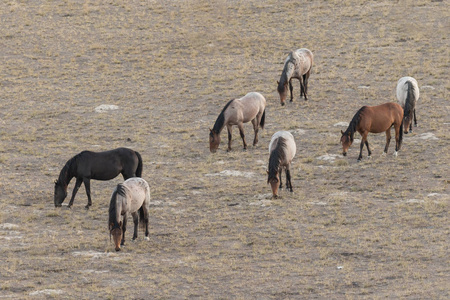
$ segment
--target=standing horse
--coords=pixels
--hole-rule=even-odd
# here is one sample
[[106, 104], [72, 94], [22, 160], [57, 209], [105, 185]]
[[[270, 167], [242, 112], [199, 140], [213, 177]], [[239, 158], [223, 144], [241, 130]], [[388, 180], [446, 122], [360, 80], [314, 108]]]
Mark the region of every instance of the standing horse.
[[368, 151], [368, 156], [370, 159], [371, 152], [367, 138], [369, 132], [374, 133], [386, 132], [386, 144], [384, 149], [384, 153], [387, 153], [391, 137], [390, 129], [393, 125], [395, 129], [396, 148], [393, 156], [397, 156], [397, 152], [401, 148], [403, 132], [402, 129], [403, 110], [399, 104], [390, 102], [376, 106], [364, 106], [357, 111], [345, 132], [341, 131], [342, 135], [340, 141], [343, 147], [343, 155], [345, 156], [354, 139], [354, 134], [357, 130], [362, 137], [360, 145], [360, 153], [358, 159], [359, 162], [362, 158], [362, 150], [365, 143]]
[[290, 173], [290, 164], [292, 160], [296, 153], [296, 146], [293, 135], [287, 131], [278, 131], [272, 136], [271, 141], [269, 145], [269, 152], [270, 154], [268, 172], [268, 183], [270, 183], [274, 198], [278, 198], [278, 188], [282, 189], [282, 181], [281, 179], [282, 169], [285, 168], [286, 178], [286, 188], [293, 192]]
[[291, 82], [292, 78], [297, 78], [300, 82], [300, 98], [303, 96], [306, 102], [307, 98], [307, 89], [308, 81], [311, 71], [313, 64], [313, 53], [309, 50], [305, 48], [301, 48], [290, 53], [285, 61], [284, 67], [279, 81], [278, 82], [278, 87], [277, 89], [280, 96], [281, 105], [284, 106], [287, 95], [287, 88], [289, 83], [290, 95], [290, 102], [294, 101], [293, 100], [293, 87]]
[[227, 151], [231, 151], [232, 129], [232, 125], [237, 125], [239, 129], [240, 135], [243, 141], [244, 150], [247, 149], [243, 127], [243, 124], [252, 121], [255, 137], [254, 135], [253, 147], [258, 143], [258, 135], [259, 127], [264, 128], [265, 118], [265, 113], [266, 99], [259, 93], [255, 92], [251, 92], [239, 99], [235, 99], [228, 102], [223, 109], [216, 120], [213, 129], [210, 129], [209, 141], [210, 145], [210, 152], [215, 153], [220, 145], [220, 133], [225, 126], [227, 127], [228, 135], [228, 147]]
[[137, 239], [138, 223], [139, 220], [144, 226], [145, 230], [145, 239], [149, 240], [149, 232], [148, 228], [149, 218], [150, 189], [148, 184], [144, 179], [135, 177], [128, 179], [122, 183], [117, 185], [112, 194], [109, 209], [109, 229], [114, 241], [116, 251], [120, 251], [120, 246], [124, 245], [127, 220], [127, 212], [133, 216], [134, 228], [133, 240]]
[[412, 120], [414, 116], [414, 125], [417, 126], [416, 112], [415, 107], [420, 95], [417, 81], [412, 77], [403, 77], [398, 80], [396, 91], [398, 102], [404, 110], [403, 125], [404, 133], [407, 134], [408, 132], [408, 126], [409, 128], [409, 132], [412, 132]]
[[98, 152], [84, 151], [76, 155], [69, 160], [62, 169], [57, 180], [55, 181], [54, 198], [55, 207], [60, 207], [67, 196], [67, 192], [68, 184], [74, 176], [76, 181], [68, 207], [72, 206], [76, 194], [82, 183], [84, 183], [86, 192], [88, 199], [88, 203], [85, 207], [87, 210], [92, 204], [90, 193], [90, 179], [101, 180], [110, 180], [121, 174], [125, 180], [132, 177], [141, 177], [143, 165], [141, 155], [136, 151], [126, 148], [118, 148], [118, 149], [102, 152]]

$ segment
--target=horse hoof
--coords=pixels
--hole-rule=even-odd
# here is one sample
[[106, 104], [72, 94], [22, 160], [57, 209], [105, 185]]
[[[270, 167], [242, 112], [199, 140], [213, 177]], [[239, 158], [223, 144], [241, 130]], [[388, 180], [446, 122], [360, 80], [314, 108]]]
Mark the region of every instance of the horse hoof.
[[370, 155], [366, 158], [371, 159], [371, 156]]
[[395, 151], [393, 155], [395, 157], [399, 156], [398, 155], [397, 151]]
[[150, 239], [147, 235], [144, 239], [147, 241], [150, 241]]
[[120, 248], [116, 248], [115, 251], [117, 251], [117, 252], [122, 250]]
[[358, 163], [362, 161], [361, 160], [359, 157], [357, 160]]
[[89, 210], [89, 206], [87, 204], [85, 207], [86, 210]]

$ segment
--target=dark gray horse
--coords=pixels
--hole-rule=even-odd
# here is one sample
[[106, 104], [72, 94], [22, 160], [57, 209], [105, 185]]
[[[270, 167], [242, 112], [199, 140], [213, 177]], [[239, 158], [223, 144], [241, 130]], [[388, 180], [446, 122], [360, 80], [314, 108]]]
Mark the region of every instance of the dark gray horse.
[[75, 177], [76, 181], [68, 207], [72, 206], [76, 194], [82, 183], [84, 183], [88, 199], [88, 203], [85, 208], [87, 209], [92, 205], [90, 193], [90, 179], [101, 180], [110, 180], [121, 174], [125, 180], [132, 177], [141, 177], [143, 165], [141, 155], [136, 151], [126, 148], [119, 148], [113, 150], [102, 152], [83, 151], [69, 160], [62, 169], [58, 178], [55, 182], [54, 201], [55, 207], [60, 207], [67, 196], [67, 190], [70, 180]]

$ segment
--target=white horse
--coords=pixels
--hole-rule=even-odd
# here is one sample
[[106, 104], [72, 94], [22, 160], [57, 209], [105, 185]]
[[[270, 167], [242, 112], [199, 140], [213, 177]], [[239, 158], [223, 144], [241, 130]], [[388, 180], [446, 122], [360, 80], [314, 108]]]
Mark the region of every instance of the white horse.
[[268, 182], [271, 186], [274, 198], [278, 198], [278, 188], [282, 188], [282, 182], [281, 177], [282, 169], [285, 168], [286, 178], [286, 188], [293, 192], [290, 173], [290, 164], [296, 153], [296, 146], [295, 141], [293, 136], [290, 132], [286, 131], [277, 131], [272, 137], [269, 146], [269, 152], [270, 154], [268, 172]]
[[414, 125], [417, 126], [416, 112], [415, 107], [420, 95], [417, 81], [412, 77], [401, 77], [397, 83], [396, 94], [399, 103], [404, 110], [403, 125], [404, 133], [407, 134], [409, 127], [409, 132], [412, 132], [412, 120], [414, 116]]
[[311, 71], [313, 64], [314, 57], [312, 52], [306, 48], [302, 48], [291, 52], [288, 56], [285, 61], [283, 70], [280, 79], [277, 83], [279, 84], [277, 89], [280, 96], [281, 105], [284, 106], [287, 95], [287, 87], [289, 83], [290, 94], [291, 98], [290, 99], [291, 103], [293, 100], [293, 87], [291, 82], [292, 78], [297, 78], [300, 82], [300, 99], [303, 94], [305, 100], [307, 100], [307, 89], [308, 81]]
[[247, 149], [243, 127], [243, 123], [252, 122], [255, 135], [253, 143], [254, 147], [258, 142], [258, 135], [259, 127], [264, 128], [265, 118], [265, 113], [266, 99], [259, 93], [255, 92], [251, 92], [239, 99], [230, 100], [224, 107], [216, 120], [213, 129], [210, 129], [209, 144], [210, 142], [210, 152], [215, 153], [220, 145], [220, 133], [225, 126], [227, 127], [228, 135], [228, 147], [227, 151], [231, 151], [232, 129], [232, 125], [237, 125], [239, 129], [240, 135], [243, 141], [244, 150]]
[[134, 229], [133, 240], [137, 239], [137, 234], [138, 220], [145, 226], [145, 239], [149, 239], [149, 232], [148, 228], [149, 218], [150, 189], [148, 183], [142, 178], [133, 177], [128, 179], [122, 183], [117, 185], [112, 194], [109, 209], [109, 229], [114, 241], [116, 251], [120, 251], [120, 246], [124, 245], [127, 219], [127, 213], [131, 213], [134, 223]]

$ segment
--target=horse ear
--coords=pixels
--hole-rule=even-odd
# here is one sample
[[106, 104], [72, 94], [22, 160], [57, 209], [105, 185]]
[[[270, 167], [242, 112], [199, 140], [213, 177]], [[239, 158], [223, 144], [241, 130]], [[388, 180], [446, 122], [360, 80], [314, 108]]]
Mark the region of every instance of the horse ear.
[[278, 86], [279, 85], [279, 81], [277, 81]]
[[266, 170], [266, 173], [269, 174], [269, 170]]
[[55, 180], [54, 183], [57, 184], [57, 180]]
[[344, 133], [341, 129], [341, 134], [344, 135]]

